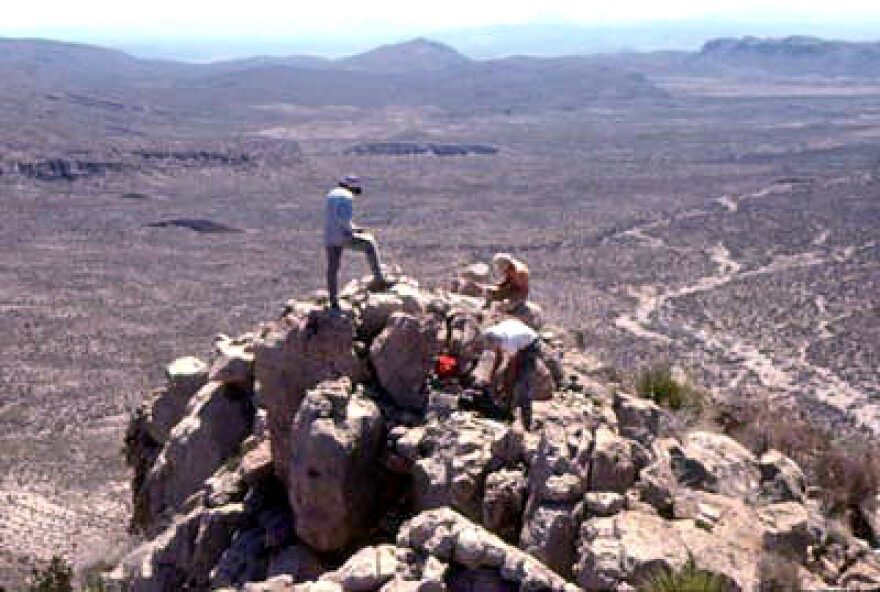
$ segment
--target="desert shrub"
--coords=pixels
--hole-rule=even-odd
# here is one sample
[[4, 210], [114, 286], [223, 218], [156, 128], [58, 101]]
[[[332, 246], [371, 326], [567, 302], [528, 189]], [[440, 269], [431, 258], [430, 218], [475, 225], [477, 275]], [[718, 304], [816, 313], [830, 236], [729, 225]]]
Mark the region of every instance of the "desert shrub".
[[676, 378], [671, 366], [667, 363], [661, 362], [644, 367], [638, 372], [635, 381], [635, 389], [638, 395], [651, 399], [659, 405], [675, 410], [701, 411], [704, 397], [701, 392], [686, 381]]
[[762, 556], [758, 567], [759, 587], [760, 592], [798, 592], [802, 590], [798, 564], [794, 561], [774, 553], [766, 552]]
[[680, 569], [671, 571], [664, 569], [657, 569], [635, 587], [640, 592], [726, 592], [732, 589], [726, 578], [710, 571], [704, 570], [697, 567], [694, 557], [690, 556], [687, 561]]
[[28, 588], [28, 592], [73, 592], [73, 571], [71, 566], [60, 556], [53, 556], [48, 565], [42, 570], [34, 569], [30, 584]]
[[771, 449], [778, 450], [796, 462], [804, 472], [809, 484], [820, 487], [824, 507], [830, 514], [857, 516], [860, 503], [880, 491], [880, 445], [856, 430], [843, 430], [822, 424], [802, 410], [765, 399], [752, 399], [732, 405], [728, 404], [718, 416], [718, 421], [725, 432], [755, 453], [760, 455]]

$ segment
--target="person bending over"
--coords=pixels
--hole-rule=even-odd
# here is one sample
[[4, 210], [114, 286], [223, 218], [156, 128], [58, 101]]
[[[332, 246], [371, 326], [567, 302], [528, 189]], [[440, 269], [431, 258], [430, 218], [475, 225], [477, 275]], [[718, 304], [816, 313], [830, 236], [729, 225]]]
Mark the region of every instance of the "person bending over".
[[481, 334], [475, 344], [478, 352], [490, 350], [495, 354], [489, 380], [494, 392], [498, 381], [497, 373], [505, 357], [509, 357], [509, 364], [513, 372], [511, 389], [513, 396], [511, 408], [519, 407], [522, 424], [526, 430], [530, 430], [532, 422], [532, 395], [535, 365], [541, 350], [539, 334], [518, 319], [511, 318], [486, 328]]

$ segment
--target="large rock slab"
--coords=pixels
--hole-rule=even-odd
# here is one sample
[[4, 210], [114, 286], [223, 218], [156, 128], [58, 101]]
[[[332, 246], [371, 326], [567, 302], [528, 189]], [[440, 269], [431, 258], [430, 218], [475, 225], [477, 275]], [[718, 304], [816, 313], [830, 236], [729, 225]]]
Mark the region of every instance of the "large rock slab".
[[487, 570], [487, 580], [480, 581], [508, 582], [520, 590], [543, 590], [563, 592], [573, 592], [578, 589], [536, 559], [523, 551], [507, 544], [498, 537], [449, 508], [442, 508], [421, 513], [404, 524], [398, 533], [397, 547], [413, 549], [420, 556], [427, 555], [443, 564], [449, 563], [459, 569], [474, 570]]
[[165, 592], [169, 590], [208, 589], [211, 571], [231, 542], [236, 532], [245, 522], [245, 510], [239, 503], [214, 509], [199, 508], [184, 516], [177, 517], [159, 536], [137, 548], [126, 556], [111, 578], [131, 592]]
[[237, 452], [242, 442], [249, 433], [253, 419], [253, 406], [249, 399], [219, 383], [209, 383], [194, 396], [188, 415], [175, 426], [157, 459], [145, 478], [140, 491], [136, 492], [133, 524], [144, 530], [150, 530], [160, 522], [163, 516], [177, 512], [186, 499], [200, 488], [207, 478], [231, 456]]
[[398, 567], [395, 547], [391, 545], [382, 545], [374, 547], [367, 547], [358, 551], [347, 560], [344, 565], [335, 571], [324, 574], [320, 579], [327, 582], [334, 582], [340, 584], [345, 592], [368, 592], [376, 590], [394, 577]]
[[522, 516], [525, 505], [527, 493], [527, 482], [525, 474], [522, 470], [504, 469], [490, 474], [485, 481], [485, 488], [482, 512], [482, 525], [508, 542], [516, 542], [521, 529]]
[[[710, 533], [698, 527], [691, 520], [669, 521], [652, 514], [630, 511], [605, 518], [595, 518], [585, 521], [582, 526], [579, 547], [580, 558], [576, 567], [578, 582], [584, 589], [593, 590], [615, 589], [627, 585], [634, 586], [659, 569], [678, 570], [693, 556], [698, 567], [723, 577], [734, 590], [754, 590], [757, 584], [756, 566], [761, 554], [760, 530], [743, 539], [730, 539], [722, 535], [722, 531]], [[757, 524], [755, 516], [750, 525]]]
[[384, 440], [383, 420], [379, 409], [373, 401], [353, 392], [347, 378], [333, 382], [327, 382], [310, 391], [302, 403], [294, 421], [288, 452], [283, 457], [286, 462], [288, 497], [295, 516], [296, 532], [300, 539], [318, 551], [327, 552], [341, 550], [364, 533], [371, 519], [380, 478], [379, 458]]
[[304, 311], [295, 311], [270, 325], [255, 344], [254, 360], [255, 387], [257, 399], [266, 409], [275, 470], [284, 483], [288, 483], [288, 466], [287, 453], [290, 449], [290, 433], [294, 418], [307, 391], [325, 380], [356, 376], [360, 366], [353, 352], [353, 323], [350, 316], [334, 311], [313, 309]]
[[510, 427], [503, 423], [479, 417], [469, 412], [456, 412], [451, 417], [429, 423], [418, 445], [424, 452], [424, 456], [415, 460], [411, 470], [413, 477], [413, 500], [416, 510], [422, 510], [450, 506], [475, 520], [479, 520], [483, 510], [482, 494], [488, 473], [508, 463], [517, 455], [515, 443], [511, 441]]
[[674, 447], [670, 449], [672, 468], [680, 484], [692, 488], [738, 497], [751, 499], [758, 495], [761, 476], [757, 460], [753, 454], [740, 444], [731, 438], [721, 434], [697, 431], [689, 434], [685, 437], [680, 448]]
[[433, 367], [434, 358], [439, 350], [438, 335], [438, 324], [431, 319], [425, 320], [403, 313], [394, 313], [388, 320], [385, 328], [372, 344], [370, 350], [370, 356], [380, 385], [399, 406], [416, 409], [423, 409], [427, 403], [426, 380]]
[[606, 427], [602, 426], [595, 433], [589, 487], [590, 491], [625, 493], [635, 482], [637, 474], [636, 462], [633, 457], [633, 449], [630, 441], [618, 435]]
[[523, 527], [520, 537], [520, 547], [565, 577], [570, 577], [575, 559], [575, 547], [582, 516], [577, 507], [587, 489], [590, 471], [591, 451], [593, 442], [591, 430], [584, 424], [565, 425], [549, 424], [542, 431], [534, 459], [531, 464], [529, 476], [529, 496], [523, 520]]

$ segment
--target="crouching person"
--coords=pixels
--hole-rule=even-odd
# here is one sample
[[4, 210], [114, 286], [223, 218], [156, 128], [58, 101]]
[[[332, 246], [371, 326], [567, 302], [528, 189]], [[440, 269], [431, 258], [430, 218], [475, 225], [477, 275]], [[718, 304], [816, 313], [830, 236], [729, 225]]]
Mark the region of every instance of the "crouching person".
[[529, 270], [525, 263], [506, 253], [498, 253], [493, 258], [493, 267], [501, 279], [498, 283], [486, 289], [486, 299], [484, 308], [489, 308], [493, 302], [499, 303], [501, 311], [511, 314], [515, 313], [523, 308], [528, 300], [529, 292]]

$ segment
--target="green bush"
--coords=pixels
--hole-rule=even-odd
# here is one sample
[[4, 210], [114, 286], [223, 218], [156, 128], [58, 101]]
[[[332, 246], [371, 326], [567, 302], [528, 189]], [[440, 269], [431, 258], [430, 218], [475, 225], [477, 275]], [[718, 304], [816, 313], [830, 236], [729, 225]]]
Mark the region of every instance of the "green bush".
[[660, 405], [677, 411], [681, 410], [698, 411], [702, 409], [703, 403], [703, 394], [686, 382], [677, 380], [669, 363], [657, 363], [643, 368], [638, 372], [635, 382], [635, 388], [638, 395], [652, 400]]
[[691, 555], [687, 561], [680, 569], [673, 571], [663, 569], [657, 570], [636, 587], [639, 592], [727, 592], [732, 589], [724, 577], [714, 573], [697, 567], [694, 559]]
[[48, 566], [41, 570], [34, 569], [31, 583], [28, 588], [28, 592], [73, 592], [73, 571], [71, 566], [60, 556], [53, 556]]

